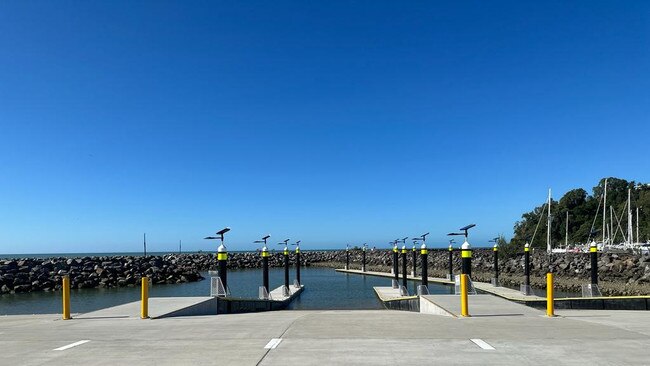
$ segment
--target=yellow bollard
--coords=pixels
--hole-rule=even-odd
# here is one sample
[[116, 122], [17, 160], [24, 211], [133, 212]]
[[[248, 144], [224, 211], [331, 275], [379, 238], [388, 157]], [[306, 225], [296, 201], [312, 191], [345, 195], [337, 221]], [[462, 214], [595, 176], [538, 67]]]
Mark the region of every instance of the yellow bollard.
[[552, 317], [554, 316], [554, 299], [553, 278], [553, 273], [547, 273], [547, 316]]
[[148, 313], [148, 277], [142, 277], [141, 284], [142, 289], [141, 290], [141, 319], [145, 319], [149, 318]]
[[466, 274], [461, 274], [460, 280], [461, 298], [461, 316], [465, 317], [469, 317], [470, 316], [468, 310], [468, 275]]
[[68, 275], [67, 275], [63, 277], [62, 284], [63, 306], [63, 311], [62, 318], [63, 320], [67, 320], [71, 319], [70, 310], [70, 279]]

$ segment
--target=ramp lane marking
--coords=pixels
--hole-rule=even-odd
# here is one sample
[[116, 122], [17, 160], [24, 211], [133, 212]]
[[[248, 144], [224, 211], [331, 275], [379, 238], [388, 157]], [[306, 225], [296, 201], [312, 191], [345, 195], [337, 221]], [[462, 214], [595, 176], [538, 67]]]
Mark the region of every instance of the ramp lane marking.
[[481, 348], [485, 350], [495, 350], [495, 348], [490, 345], [486, 342], [481, 339], [470, 339], [470, 340]]
[[282, 338], [275, 338], [271, 339], [264, 348], [267, 349], [274, 349], [279, 345], [282, 340]]
[[85, 344], [86, 343], [91, 341], [89, 340], [83, 340], [76, 342], [57, 348], [53, 349], [53, 351], [60, 351], [67, 350], [67, 349], [75, 347], [79, 345]]

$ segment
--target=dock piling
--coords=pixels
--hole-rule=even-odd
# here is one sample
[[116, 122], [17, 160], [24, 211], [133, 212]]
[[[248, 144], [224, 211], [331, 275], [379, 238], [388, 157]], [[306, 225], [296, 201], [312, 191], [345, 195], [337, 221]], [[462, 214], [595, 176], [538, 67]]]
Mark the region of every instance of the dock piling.
[[262, 257], [263, 277], [263, 284], [264, 290], [268, 293], [270, 292], [269, 283], [269, 269], [268, 260], [269, 254], [268, 249], [265, 245], [262, 249], [262, 254], [261, 252]]
[[398, 250], [396, 242], [393, 247], [393, 272], [394, 276], [393, 287], [398, 289], [399, 285], [399, 279], [398, 258]]
[[591, 280], [592, 288], [594, 285], [598, 285], [598, 258], [597, 247], [595, 242], [590, 243], [590, 251], [591, 273]]
[[414, 241], [412, 251], [412, 277], [415, 277], [417, 272], [417, 257], [416, 244]]
[[401, 253], [402, 259], [402, 285], [404, 289], [407, 289], [407, 250], [405, 245], [403, 245]]
[[461, 272], [462, 274], [466, 274], [470, 279], [471, 277], [471, 266], [472, 252], [470, 244], [466, 241], [462, 244], [461, 249], [461, 255], [462, 263]]
[[283, 253], [284, 257], [284, 287], [285, 287], [284, 291], [289, 292], [289, 251], [287, 246], [285, 245]]
[[448, 248], [448, 256], [449, 280], [453, 280], [454, 279], [453, 272], [453, 248], [451, 243]]
[[295, 255], [296, 253], [296, 280], [298, 284], [297, 288], [298, 286], [299, 288], [301, 283], [300, 272], [300, 268], [301, 264], [300, 259], [301, 254], [300, 252], [299, 243], [296, 248]]
[[362, 267], [361, 265], [362, 272], [366, 272], [366, 246], [364, 245], [362, 249]]
[[499, 271], [498, 258], [499, 260], [498, 251], [498, 245], [494, 244], [493, 248], [493, 252], [494, 256], [493, 255], [494, 269], [495, 276], [494, 279], [493, 286], [498, 287], [499, 285]]
[[345, 269], [348, 270], [349, 270], [350, 255], [349, 250], [349, 246], [346, 246], [346, 262]]
[[428, 251], [426, 246], [427, 245], [423, 243], [421, 246], [421, 266], [422, 286], [427, 287], [428, 287]]
[[529, 243], [526, 243], [524, 247], [524, 270], [525, 278], [524, 287], [523, 287], [521, 292], [525, 295], [531, 295], [532, 291], [530, 287], [530, 247]]
[[223, 286], [225, 292], [227, 293], [228, 289], [227, 282], [227, 260], [228, 256], [226, 247], [222, 244], [218, 248], [217, 254], [218, 266], [219, 277]]

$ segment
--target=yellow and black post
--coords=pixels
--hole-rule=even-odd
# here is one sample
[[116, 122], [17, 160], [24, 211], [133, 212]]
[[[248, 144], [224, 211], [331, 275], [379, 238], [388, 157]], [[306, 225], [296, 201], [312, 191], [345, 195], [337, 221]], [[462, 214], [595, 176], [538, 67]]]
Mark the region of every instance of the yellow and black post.
[[407, 289], [407, 250], [405, 245], [403, 245], [402, 248], [401, 252], [402, 262], [402, 286]]
[[296, 254], [296, 280], [299, 286], [301, 284], [300, 271], [301, 262], [300, 259], [301, 254], [300, 252], [299, 241], [296, 245], [295, 256]]
[[396, 242], [393, 247], [393, 262], [394, 282], [394, 288], [398, 288], [399, 281], [398, 256], [398, 248]]
[[428, 287], [428, 251], [425, 243], [424, 242], [421, 246], [420, 255], [421, 253], [421, 268], [422, 282], [422, 286]]
[[148, 313], [148, 300], [149, 296], [148, 291], [148, 276], [147, 278], [146, 276], [141, 278], [141, 319], [145, 319], [149, 318]]
[[218, 267], [219, 277], [222, 283], [225, 292], [227, 293], [228, 289], [227, 282], [227, 262], [228, 256], [226, 248], [222, 243], [218, 248], [217, 255]]
[[462, 274], [466, 274], [469, 279], [471, 279], [471, 266], [472, 252], [470, 244], [466, 241], [462, 244], [461, 249], [461, 254], [462, 264], [461, 271]]
[[529, 288], [530, 284], [530, 245], [526, 242], [524, 249], [524, 263], [525, 281], [525, 285], [527, 289]]
[[262, 255], [263, 278], [263, 286], [267, 293], [269, 292], [269, 263], [268, 265], [269, 253], [267, 248], [266, 245], [262, 248], [261, 256]]
[[412, 276], [415, 277], [417, 273], [417, 255], [416, 244], [414, 241], [412, 251]]
[[283, 253], [284, 255], [284, 285], [286, 289], [286, 291], [289, 291], [289, 251], [287, 246], [285, 245]]
[[367, 247], [364, 245], [362, 249], [362, 267], [361, 265], [362, 272], [365, 272], [366, 270], [366, 251]]
[[494, 267], [495, 281], [494, 286], [499, 286], [499, 268], [498, 261], [499, 257], [498, 252], [498, 245], [494, 244], [493, 248], [493, 252], [494, 256], [493, 257]]
[[452, 280], [454, 279], [453, 272], [453, 248], [451, 243], [448, 248], [448, 259], [449, 275], [449, 279]]
[[346, 246], [346, 262], [345, 269], [348, 270], [349, 270], [350, 255], [349, 250], [349, 246], [350, 245]]
[[595, 242], [590, 243], [590, 251], [591, 273], [591, 284], [593, 285], [597, 285], [598, 283], [598, 259], [597, 246]]
[[62, 319], [67, 320], [71, 319], [70, 310], [70, 279], [68, 275], [65, 275], [62, 280], [62, 302], [63, 310]]

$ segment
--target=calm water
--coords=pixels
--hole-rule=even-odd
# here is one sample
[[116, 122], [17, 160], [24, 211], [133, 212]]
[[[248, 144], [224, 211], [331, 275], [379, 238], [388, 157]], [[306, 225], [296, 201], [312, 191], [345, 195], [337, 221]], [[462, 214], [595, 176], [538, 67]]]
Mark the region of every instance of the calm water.
[[[301, 279], [306, 288], [300, 296], [290, 305], [290, 309], [383, 309], [373, 290], [373, 286], [391, 286], [391, 278], [338, 273], [328, 268], [309, 267], [301, 269]], [[87, 289], [71, 290], [71, 307], [73, 313], [82, 313], [139, 300], [140, 296], [139, 286], [134, 288], [104, 289]], [[61, 292], [36, 292], [34, 293], [0, 295], [0, 315], [19, 314], [36, 314], [59, 313], [61, 309]], [[232, 296], [254, 298], [258, 297], [258, 288], [261, 284], [262, 274], [261, 269], [251, 269], [247, 270], [230, 270], [227, 275]], [[207, 280], [191, 283], [167, 285], [155, 285], [150, 290], [150, 296], [155, 297], [186, 296], [209, 296], [210, 290], [209, 274], [203, 273]], [[269, 269], [270, 285], [272, 289], [281, 286], [284, 281], [284, 271], [281, 267]], [[440, 285], [429, 284], [430, 293], [444, 294], [453, 293], [453, 287]], [[409, 281], [409, 291], [413, 293], [415, 286], [420, 283]], [[292, 284], [295, 277], [295, 268], [291, 268], [290, 281]]]

